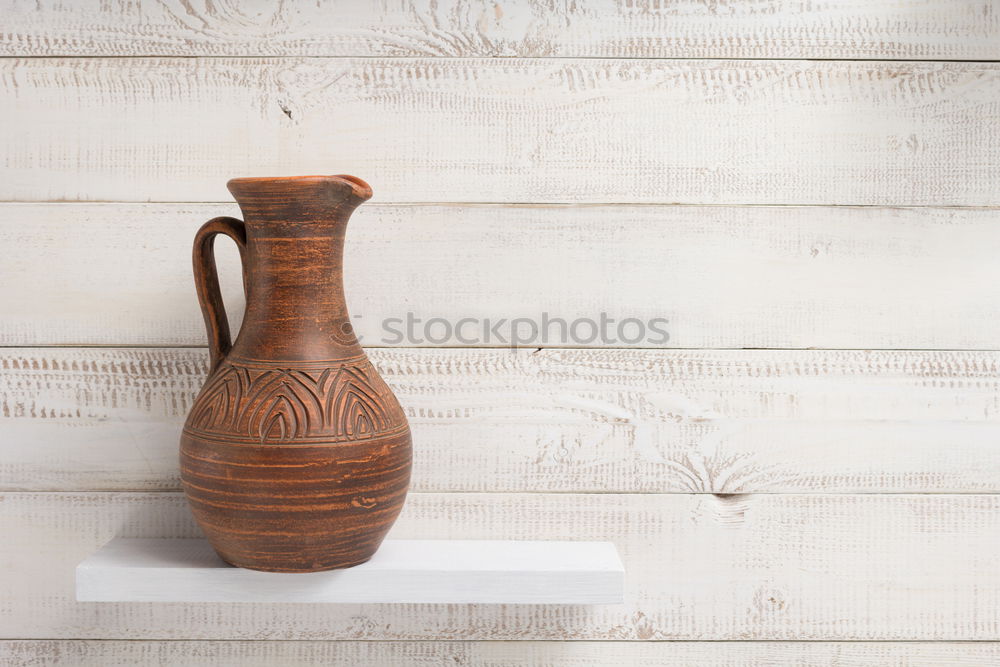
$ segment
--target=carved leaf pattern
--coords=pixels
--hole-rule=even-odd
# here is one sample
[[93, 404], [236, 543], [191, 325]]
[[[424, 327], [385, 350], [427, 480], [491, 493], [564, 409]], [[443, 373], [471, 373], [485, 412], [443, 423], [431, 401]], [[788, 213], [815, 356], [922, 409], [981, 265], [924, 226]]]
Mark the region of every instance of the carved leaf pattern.
[[391, 391], [368, 361], [313, 371], [251, 368], [227, 363], [211, 378], [199, 396], [186, 426], [204, 432], [251, 438], [262, 443], [274, 444], [321, 437], [324, 441], [353, 440], [373, 437], [404, 425], [405, 419]]

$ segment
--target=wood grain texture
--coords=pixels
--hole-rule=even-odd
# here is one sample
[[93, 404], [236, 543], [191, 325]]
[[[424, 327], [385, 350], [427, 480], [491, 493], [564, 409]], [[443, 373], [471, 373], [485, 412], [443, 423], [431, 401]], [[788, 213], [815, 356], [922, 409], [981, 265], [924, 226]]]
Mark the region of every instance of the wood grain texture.
[[[558, 324], [526, 346], [705, 347], [1000, 349], [1000, 263], [1000, 210], [960, 208], [398, 205], [365, 205], [355, 212], [347, 236], [345, 280], [351, 318], [365, 346], [506, 346], [513, 318], [601, 318], [668, 319], [666, 343], [657, 332], [609, 327], [608, 344], [581, 325], [577, 336], [562, 339]], [[205, 345], [205, 336], [188, 267], [189, 243], [201, 221], [220, 215], [240, 215], [235, 205], [209, 204], [0, 204], [0, 247], [10, 248], [0, 265], [0, 345], [100, 344]], [[239, 328], [244, 309], [239, 259], [232, 243], [217, 243], [224, 296], [233, 332]], [[507, 338], [485, 337], [482, 325], [447, 332], [439, 325], [426, 330], [426, 322], [438, 316], [454, 323], [466, 317], [509, 321], [500, 330]], [[405, 319], [408, 312], [421, 319], [416, 337], [403, 340], [381, 324], [388, 318]]]
[[44, 0], [5, 0], [0, 6], [6, 23], [0, 37], [0, 56], [126, 56], [149, 55], [206, 56], [445, 56], [755, 58], [996, 59], [1000, 54], [1000, 22], [990, 0], [851, 0], [832, 3], [808, 3], [789, 0], [760, 0], [742, 3], [717, 3], [677, 0], [666, 2], [547, 2], [543, 0], [484, 2], [473, 0], [410, 1], [366, 3], [346, 0], [309, 3], [185, 0], [116, 0], [93, 6]]
[[738, 204], [990, 205], [1000, 203], [996, 174], [1000, 165], [1000, 136], [993, 120], [1000, 112], [1000, 64], [772, 61], [360, 59], [7, 59], [0, 62], [0, 94], [9, 100], [0, 110], [0, 124], [18, 130], [0, 136], [0, 200], [225, 201], [220, 178], [251, 174], [363, 173], [385, 202], [558, 202]]
[[512, 639], [567, 640], [605, 639], [994, 640], [1000, 639], [1000, 577], [995, 560], [1000, 531], [1000, 495], [740, 495], [412, 494], [391, 539], [538, 539], [614, 541], [626, 570], [626, 604], [598, 606], [352, 605], [75, 603], [73, 567], [112, 537], [189, 537], [198, 533], [181, 494], [4, 494], [0, 500], [0, 561], [6, 565], [0, 584], [0, 632], [3, 638], [232, 639]]
[[780, 665], [819, 667], [993, 667], [1000, 665], [1000, 645], [988, 642], [844, 642], [616, 642], [448, 641], [444, 642], [312, 641], [130, 641], [96, 640], [0, 640], [0, 659], [23, 665], [54, 667], [132, 667], [149, 664], [167, 667], [311, 667], [318, 665], [339, 667], [439, 667], [444, 664], [466, 667], [683, 667], [773, 667]]
[[[420, 491], [683, 492], [979, 492], [1000, 490], [1000, 353], [959, 352], [769, 351], [525, 351], [521, 350], [372, 350], [372, 359], [404, 408], [414, 431], [414, 486]], [[206, 352], [190, 349], [9, 349], [0, 362], [0, 486], [19, 490], [176, 490], [177, 480], [177, 437], [206, 371]]]

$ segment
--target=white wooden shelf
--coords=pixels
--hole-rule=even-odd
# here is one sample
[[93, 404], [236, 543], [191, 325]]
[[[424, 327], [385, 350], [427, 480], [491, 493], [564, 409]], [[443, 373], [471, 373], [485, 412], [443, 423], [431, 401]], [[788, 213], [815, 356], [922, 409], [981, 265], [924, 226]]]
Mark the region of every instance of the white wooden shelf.
[[595, 604], [617, 604], [623, 602], [624, 568], [612, 542], [403, 540], [387, 540], [369, 562], [348, 569], [302, 574], [268, 573], [232, 567], [221, 560], [204, 539], [138, 539], [116, 538], [76, 567], [77, 601], [352, 603]]

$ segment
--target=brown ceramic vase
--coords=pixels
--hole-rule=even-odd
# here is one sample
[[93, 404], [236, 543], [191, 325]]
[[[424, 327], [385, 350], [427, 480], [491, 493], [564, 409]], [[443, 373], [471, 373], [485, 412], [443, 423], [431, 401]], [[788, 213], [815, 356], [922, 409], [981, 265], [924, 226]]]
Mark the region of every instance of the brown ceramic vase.
[[[306, 572], [354, 566], [372, 557], [402, 508], [410, 477], [411, 438], [404, 412], [353, 336], [343, 291], [342, 260], [346, 224], [353, 210], [372, 195], [369, 185], [352, 176], [310, 176], [287, 178], [239, 178], [227, 183], [246, 221], [226, 217], [210, 220], [198, 231], [194, 245], [195, 282], [210, 340], [210, 373], [185, 422], [180, 448], [181, 478], [194, 515], [220, 557], [234, 566], [277, 572]], [[247, 308], [237, 340], [231, 342], [215, 266], [213, 244], [218, 233], [232, 237], [242, 252]]]

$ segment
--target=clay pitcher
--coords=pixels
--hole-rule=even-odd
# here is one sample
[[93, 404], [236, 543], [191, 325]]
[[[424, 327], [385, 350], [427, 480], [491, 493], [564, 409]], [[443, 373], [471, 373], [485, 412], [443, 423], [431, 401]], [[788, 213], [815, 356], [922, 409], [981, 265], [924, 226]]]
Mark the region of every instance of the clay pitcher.
[[[356, 207], [371, 197], [371, 188], [360, 179], [344, 175], [283, 178], [240, 178], [229, 181], [228, 188], [241, 208], [245, 221], [221, 216], [206, 223], [195, 236], [193, 257], [196, 286], [209, 337], [210, 373], [185, 422], [180, 450], [181, 478], [194, 515], [217, 553], [231, 565], [265, 571], [304, 572], [349, 567], [370, 559], [401, 510], [409, 482], [411, 463], [411, 437], [401, 406], [364, 353], [351, 328], [342, 285], [342, 258], [347, 220]], [[247, 308], [237, 340], [231, 341], [214, 261], [213, 242], [218, 233], [234, 239], [242, 254]]]

